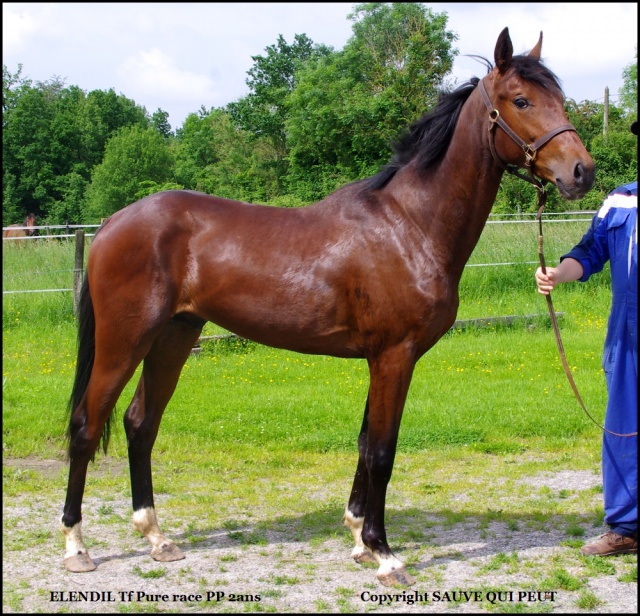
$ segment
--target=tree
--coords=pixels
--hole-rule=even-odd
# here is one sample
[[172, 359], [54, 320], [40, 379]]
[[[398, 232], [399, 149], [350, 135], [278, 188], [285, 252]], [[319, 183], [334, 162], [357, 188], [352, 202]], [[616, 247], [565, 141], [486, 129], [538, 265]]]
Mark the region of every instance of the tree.
[[623, 72], [623, 86], [619, 89], [620, 105], [631, 120], [637, 119], [638, 99], [637, 55], [637, 47], [636, 50], [635, 62], [633, 62], [626, 67]]
[[53, 198], [52, 193], [54, 179], [51, 146], [53, 139], [52, 129], [54, 117], [54, 107], [48, 92], [42, 87], [29, 87], [24, 87], [13, 103], [12, 109], [7, 112], [3, 120], [3, 177], [5, 181], [3, 187], [3, 219], [7, 222], [16, 222], [6, 218], [10, 215], [8, 209], [20, 213], [19, 220], [23, 220], [28, 212], [33, 212], [40, 217], [46, 211]]
[[566, 99], [564, 107], [570, 122], [575, 128], [583, 143], [587, 145], [598, 135], [602, 134], [603, 130], [604, 114], [604, 104], [590, 101], [583, 101], [579, 103], [572, 99]]
[[13, 74], [3, 65], [3, 219], [7, 224], [23, 220], [27, 212], [35, 212], [39, 219], [54, 223], [79, 222], [82, 218], [81, 210], [85, 191], [91, 176], [91, 171], [102, 159], [107, 138], [123, 125], [149, 126], [149, 120], [144, 109], [112, 90], [108, 92], [96, 91], [87, 94], [77, 86], [66, 86], [63, 79], [55, 77], [48, 81], [34, 83], [21, 77], [21, 65]]
[[[265, 56], [252, 56], [255, 65], [248, 71], [246, 82], [250, 90], [250, 94], [236, 102], [230, 103], [227, 109], [237, 126], [248, 133], [254, 139], [262, 141], [269, 158], [265, 162], [265, 166], [273, 169], [279, 179], [287, 173], [287, 158], [288, 154], [285, 124], [288, 116], [286, 105], [286, 98], [296, 87], [296, 71], [311, 58], [324, 56], [330, 53], [330, 48], [322, 45], [318, 46], [305, 34], [296, 34], [290, 46], [280, 34], [275, 45], [267, 46]], [[278, 192], [283, 188], [281, 182], [278, 186]]]
[[[611, 104], [609, 110], [608, 135], [603, 135], [604, 113], [604, 104], [588, 101], [577, 103], [571, 99], [567, 99], [565, 106], [569, 120], [594, 159], [597, 171], [594, 187], [582, 200], [569, 204], [559, 199], [552, 199], [547, 206], [548, 211], [570, 207], [574, 209], [594, 210], [598, 208], [606, 196], [614, 187], [631, 181], [637, 174], [637, 139], [629, 131], [630, 121], [637, 117], [637, 110], [634, 117], [632, 110]], [[631, 101], [633, 99], [633, 82], [625, 80], [625, 85]], [[631, 74], [631, 65], [625, 69], [625, 74]], [[637, 101], [637, 81], [635, 87]]]
[[168, 120], [169, 113], [159, 108], [152, 114], [151, 124], [163, 137], [168, 138], [173, 135], [172, 134], [171, 126]]
[[117, 95], [112, 88], [107, 91], [93, 90], [87, 94], [83, 118], [85, 129], [85, 147], [88, 154], [87, 165], [91, 169], [102, 161], [107, 141], [119, 130], [126, 126], [132, 126], [149, 127], [149, 121], [145, 108], [137, 105], [134, 101], [121, 94]]
[[451, 47], [456, 35], [446, 30], [447, 14], [437, 14], [420, 3], [370, 3], [356, 6], [351, 18], [354, 22], [352, 35], [342, 51], [308, 60], [298, 71], [296, 87], [287, 99], [289, 118], [286, 125], [290, 160], [289, 189], [302, 198], [318, 198], [341, 183], [373, 173], [390, 158], [389, 142], [404, 127], [424, 113], [435, 101], [445, 76], [451, 69], [455, 52]]
[[175, 173], [177, 180], [187, 188], [193, 190], [203, 190], [203, 178], [206, 174], [206, 169], [218, 161], [218, 156], [214, 147], [213, 130], [210, 114], [214, 114], [214, 110], [208, 111], [203, 107], [196, 113], [192, 113], [188, 115], [183, 124], [176, 132], [176, 149], [175, 153], [176, 161]]
[[104, 159], [92, 172], [91, 183], [87, 190], [84, 222], [96, 223], [136, 200], [136, 195], [148, 185], [144, 182], [150, 181], [161, 185], [173, 179], [173, 157], [165, 140], [159, 132], [152, 128], [144, 128], [137, 126], [121, 128], [109, 141], [105, 149]]
[[287, 96], [296, 86], [295, 74], [300, 65], [313, 56], [323, 55], [329, 51], [326, 47], [315, 48], [312, 40], [304, 34], [296, 34], [290, 46], [280, 34], [276, 44], [266, 47], [266, 56], [252, 56], [255, 65], [248, 71], [246, 82], [250, 90], [250, 94], [236, 102], [228, 104], [228, 111], [239, 127], [255, 136], [262, 136], [270, 139], [275, 150], [282, 158], [286, 153], [285, 121], [287, 116], [286, 108], [284, 103]]
[[229, 113], [223, 109], [212, 109], [208, 112], [202, 107], [198, 114], [190, 114], [176, 136], [176, 180], [188, 188], [229, 198], [253, 201], [264, 201], [278, 195], [278, 178], [274, 169], [264, 162], [274, 160], [270, 139], [258, 138], [241, 129], [233, 122]]
[[6, 121], [9, 114], [15, 107], [21, 91], [31, 86], [31, 81], [22, 77], [22, 64], [18, 64], [17, 72], [13, 73], [10, 72], [6, 65], [3, 64], [3, 96], [2, 101], [3, 123], [3, 129]]

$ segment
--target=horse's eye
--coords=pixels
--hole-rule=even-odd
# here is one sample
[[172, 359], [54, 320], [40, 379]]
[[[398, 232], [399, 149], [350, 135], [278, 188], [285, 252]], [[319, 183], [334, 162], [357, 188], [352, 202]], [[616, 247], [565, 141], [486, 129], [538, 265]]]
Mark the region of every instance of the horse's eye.
[[520, 109], [523, 109], [529, 106], [529, 104], [527, 100], [523, 98], [518, 98], [514, 100], [514, 104]]

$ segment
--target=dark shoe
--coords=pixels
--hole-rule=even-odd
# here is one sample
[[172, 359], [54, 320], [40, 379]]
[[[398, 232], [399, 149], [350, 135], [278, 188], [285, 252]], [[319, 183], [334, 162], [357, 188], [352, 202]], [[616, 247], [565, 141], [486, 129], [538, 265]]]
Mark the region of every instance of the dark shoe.
[[610, 531], [599, 537], [596, 541], [582, 547], [581, 550], [582, 554], [589, 556], [608, 556], [626, 554], [637, 553], [637, 538], [624, 536]]

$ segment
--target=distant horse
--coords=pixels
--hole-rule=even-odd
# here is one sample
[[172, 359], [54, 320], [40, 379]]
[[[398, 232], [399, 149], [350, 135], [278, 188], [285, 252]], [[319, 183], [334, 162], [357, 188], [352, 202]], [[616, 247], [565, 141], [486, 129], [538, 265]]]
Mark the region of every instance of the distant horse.
[[[31, 237], [38, 234], [38, 230], [36, 228], [36, 215], [30, 212], [25, 219], [23, 225], [13, 224], [15, 225], [9, 225], [3, 232], [3, 238], [18, 238]], [[12, 242], [19, 243], [21, 240], [12, 240]]]
[[594, 183], [594, 164], [564, 112], [562, 91], [555, 76], [539, 61], [543, 35], [529, 54], [515, 56], [507, 28], [498, 37], [494, 53], [495, 65], [482, 80], [475, 78], [450, 93], [443, 93], [435, 109], [414, 123], [396, 146], [393, 161], [377, 175], [344, 186], [318, 203], [295, 209], [260, 206], [187, 191], [168, 191], [149, 196], [110, 216], [92, 242], [80, 303], [78, 360], [68, 429], [70, 470], [61, 528], [66, 540], [65, 565], [69, 571], [88, 571], [96, 568], [81, 540], [81, 510], [87, 467], [102, 439], [105, 450], [113, 406], [140, 363], [144, 364], [139, 384], [124, 417], [131, 477], [134, 527], [149, 540], [153, 559], [166, 562], [184, 558], [182, 551], [161, 532], [155, 515], [150, 455], [164, 410], [175, 389], [182, 367], [207, 320], [258, 343], [300, 352], [368, 360], [370, 382], [358, 444], [359, 458], [344, 519], [355, 541], [352, 558], [378, 562], [377, 578], [385, 584], [414, 582], [387, 544], [384, 520], [386, 490], [392, 472], [402, 412], [416, 361], [454, 324], [459, 301], [458, 286], [465, 264], [477, 243], [497, 193], [505, 167], [527, 168], [541, 180], [555, 183], [564, 199], [581, 199]]

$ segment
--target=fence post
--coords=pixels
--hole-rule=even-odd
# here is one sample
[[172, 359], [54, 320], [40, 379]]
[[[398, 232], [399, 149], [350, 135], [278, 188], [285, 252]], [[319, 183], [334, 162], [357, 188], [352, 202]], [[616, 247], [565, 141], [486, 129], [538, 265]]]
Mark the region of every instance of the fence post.
[[77, 317], [78, 311], [79, 301], [82, 284], [84, 256], [85, 232], [82, 228], [75, 231], [75, 259], [74, 268], [73, 301], [74, 313]]

